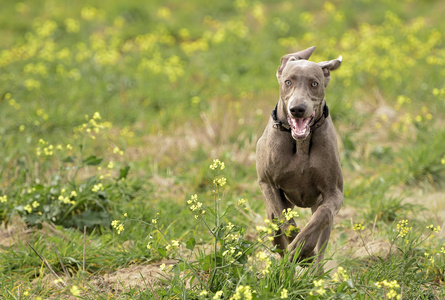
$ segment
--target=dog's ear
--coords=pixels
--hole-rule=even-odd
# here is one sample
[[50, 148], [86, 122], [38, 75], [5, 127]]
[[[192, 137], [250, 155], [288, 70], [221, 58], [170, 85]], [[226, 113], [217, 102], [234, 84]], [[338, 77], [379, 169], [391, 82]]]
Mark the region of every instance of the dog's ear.
[[338, 69], [340, 66], [342, 61], [342, 57], [341, 54], [338, 58], [330, 61], [326, 61], [318, 63], [318, 65], [322, 68], [324, 76], [325, 76], [325, 82], [324, 86], [327, 87], [331, 77], [329, 72]]
[[295, 53], [288, 54], [282, 57], [280, 67], [278, 68], [276, 76], [279, 77], [284, 69], [286, 65], [289, 61], [302, 60], [308, 60], [315, 50], [316, 46], [312, 46], [312, 47], [306, 49]]

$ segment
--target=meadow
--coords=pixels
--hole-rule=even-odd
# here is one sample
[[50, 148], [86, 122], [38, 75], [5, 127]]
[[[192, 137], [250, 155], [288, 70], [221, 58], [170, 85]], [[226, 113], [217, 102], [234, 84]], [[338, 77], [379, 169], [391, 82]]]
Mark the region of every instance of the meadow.
[[[445, 4], [438, 0], [418, 1], [369, 0], [297, 1], [217, 1], [189, 0], [68, 1], [42, 0], [17, 2], [0, 0], [0, 299], [445, 299], [445, 262], [445, 128], [443, 119], [445, 110]], [[284, 213], [281, 220], [267, 220], [255, 169], [255, 146], [280, 95], [275, 74], [283, 55], [316, 45], [317, 49], [310, 60], [318, 62], [343, 56], [342, 66], [333, 75], [325, 96], [337, 131], [344, 178], [344, 206], [336, 218], [322, 273], [316, 272], [309, 261], [289, 263], [275, 252], [269, 239], [285, 220], [293, 217], [302, 228], [310, 217], [310, 211], [298, 208]]]

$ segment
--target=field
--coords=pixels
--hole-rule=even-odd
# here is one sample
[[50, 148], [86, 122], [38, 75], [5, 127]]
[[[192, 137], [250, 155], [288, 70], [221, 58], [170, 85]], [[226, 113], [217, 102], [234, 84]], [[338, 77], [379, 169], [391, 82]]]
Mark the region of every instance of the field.
[[[17, 2], [0, 0], [0, 299], [445, 299], [445, 264], [445, 121], [445, 5], [442, 1], [344, 0], [322, 1], [219, 1], [189, 0], [68, 1], [42, 0]], [[322, 274], [307, 262], [281, 261], [268, 238], [284, 220], [267, 220], [255, 169], [255, 146], [280, 95], [275, 75], [282, 56], [314, 45], [318, 47], [310, 60], [318, 62], [343, 56], [342, 66], [334, 72], [325, 96], [337, 131], [344, 178], [344, 206], [336, 218]], [[306, 225], [311, 211], [297, 208], [283, 217], [294, 217], [299, 227]]]

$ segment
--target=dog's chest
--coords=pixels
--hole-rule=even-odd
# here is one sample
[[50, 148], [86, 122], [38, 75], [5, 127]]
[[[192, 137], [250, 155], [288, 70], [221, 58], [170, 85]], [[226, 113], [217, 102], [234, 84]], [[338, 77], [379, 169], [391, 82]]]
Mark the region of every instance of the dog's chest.
[[311, 158], [307, 155], [301, 155], [295, 154], [289, 159], [280, 162], [278, 168], [274, 168], [276, 173], [273, 176], [275, 180], [274, 180], [278, 188], [282, 190], [288, 201], [300, 207], [311, 207], [320, 200], [321, 194], [316, 183], [317, 173], [315, 168], [311, 164]]

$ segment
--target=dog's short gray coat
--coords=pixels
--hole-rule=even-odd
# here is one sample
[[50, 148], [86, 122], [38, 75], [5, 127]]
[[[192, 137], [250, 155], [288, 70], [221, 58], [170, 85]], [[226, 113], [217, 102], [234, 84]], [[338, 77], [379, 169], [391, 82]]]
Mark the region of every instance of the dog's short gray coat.
[[343, 180], [335, 130], [330, 115], [325, 119], [323, 124], [314, 131], [309, 131], [310, 125], [320, 119], [323, 113], [323, 108], [326, 103], [324, 97], [325, 91], [330, 79], [330, 72], [338, 68], [341, 63], [341, 56], [334, 60], [318, 63], [307, 61], [316, 48], [312, 47], [305, 50], [284, 56], [277, 72], [277, 77], [280, 87], [280, 98], [277, 105], [277, 119], [285, 124], [300, 122], [311, 122], [307, 125], [307, 129], [293, 126], [292, 133], [281, 130], [274, 125], [274, 120], [270, 118], [265, 130], [257, 145], [256, 166], [260, 185], [266, 205], [267, 215], [270, 220], [282, 217], [283, 210], [295, 206], [312, 209], [313, 214], [307, 225], [296, 235], [288, 236], [282, 233], [291, 225], [296, 226], [293, 220], [289, 221], [279, 232], [280, 236], [273, 239], [279, 249], [291, 251], [291, 260], [295, 254], [296, 249], [302, 245], [299, 260], [317, 255], [317, 261], [321, 261], [328, 242], [333, 223], [334, 216], [339, 212], [343, 202]]

